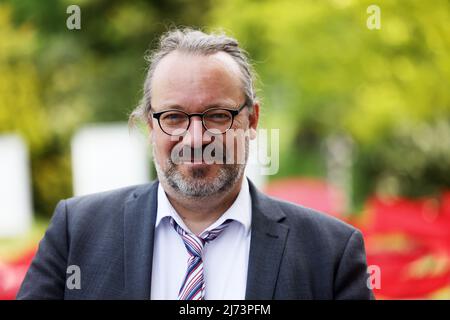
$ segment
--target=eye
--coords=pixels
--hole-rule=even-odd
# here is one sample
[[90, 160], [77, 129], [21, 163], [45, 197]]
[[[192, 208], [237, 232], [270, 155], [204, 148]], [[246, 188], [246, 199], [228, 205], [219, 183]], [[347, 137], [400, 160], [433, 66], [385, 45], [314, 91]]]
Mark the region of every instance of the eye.
[[231, 116], [229, 112], [223, 111], [212, 111], [206, 115], [207, 120], [216, 121], [227, 121], [231, 119]]
[[176, 120], [181, 118], [183, 117], [179, 114], [170, 114], [166, 116], [165, 119], [170, 120]]
[[174, 124], [182, 122], [186, 120], [186, 115], [180, 112], [167, 112], [162, 115], [161, 120], [169, 124]]

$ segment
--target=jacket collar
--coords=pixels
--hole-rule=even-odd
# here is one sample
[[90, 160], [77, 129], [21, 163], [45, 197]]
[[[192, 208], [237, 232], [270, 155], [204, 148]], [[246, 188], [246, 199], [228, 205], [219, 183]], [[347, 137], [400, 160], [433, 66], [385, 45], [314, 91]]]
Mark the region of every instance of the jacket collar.
[[[285, 215], [274, 201], [256, 189], [252, 182], [248, 180], [252, 206], [251, 240], [250, 247], [246, 294], [246, 299], [273, 299], [277, 280], [289, 228], [281, 222], [285, 219]], [[147, 185], [137, 188], [126, 202], [124, 212], [124, 254], [125, 288], [124, 297], [131, 299], [150, 299], [150, 294], [154, 236], [158, 202], [158, 180]]]
[[285, 246], [289, 228], [281, 222], [285, 219], [285, 215], [281, 210], [275, 201], [256, 189], [252, 182], [249, 179], [250, 188], [250, 192], [252, 199], [252, 230], [250, 247], [246, 294], [246, 300], [255, 300], [260, 299], [269, 300], [274, 298], [276, 284]]

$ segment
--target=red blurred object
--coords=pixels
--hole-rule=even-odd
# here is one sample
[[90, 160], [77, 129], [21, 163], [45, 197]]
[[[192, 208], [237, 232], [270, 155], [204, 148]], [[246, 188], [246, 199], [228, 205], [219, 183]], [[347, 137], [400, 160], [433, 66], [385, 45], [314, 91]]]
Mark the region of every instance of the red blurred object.
[[446, 288], [450, 290], [450, 192], [444, 192], [440, 200], [432, 198], [425, 198], [418, 200], [410, 200], [401, 198], [385, 200], [373, 198], [367, 203], [367, 210], [370, 216], [368, 225], [361, 226], [365, 238], [368, 264], [379, 266], [381, 271], [381, 288], [373, 290], [377, 296], [390, 299], [413, 299], [428, 298], [438, 291]]
[[16, 260], [12, 262], [4, 262], [0, 261], [0, 300], [10, 300], [15, 299], [17, 293], [28, 269], [37, 249], [33, 249], [26, 252], [23, 256]]
[[360, 229], [364, 234], [368, 266], [378, 266], [380, 271], [380, 289], [374, 288], [374, 292], [377, 298], [388, 299], [428, 299], [441, 290], [450, 290], [450, 191], [444, 192], [440, 199], [432, 198], [426, 198], [415, 200], [400, 198], [385, 200], [374, 196], [367, 202], [365, 210], [369, 215], [363, 223], [348, 219], [343, 216], [346, 201], [345, 196], [338, 190], [324, 181], [314, 179], [294, 178], [290, 178], [271, 182], [265, 189], [266, 193], [272, 196], [321, 211], [351, 223]]
[[429, 198], [414, 201], [406, 199], [393, 199], [385, 201], [375, 198], [370, 200], [368, 206], [369, 212], [373, 212], [374, 218], [372, 223], [365, 229], [366, 233], [404, 232], [413, 238], [418, 239], [437, 250], [450, 250], [450, 191], [442, 196], [441, 203], [436, 199]]
[[[378, 266], [381, 273], [380, 289], [375, 288], [374, 292], [377, 298], [388, 299], [418, 299], [429, 298], [438, 291], [447, 288], [450, 292], [450, 191], [443, 193], [440, 199], [430, 198], [425, 198], [418, 200], [412, 200], [400, 198], [385, 200], [374, 197], [367, 202], [366, 210], [369, 214], [366, 223], [356, 225], [364, 233], [368, 265]], [[294, 178], [273, 182], [266, 188], [266, 192], [270, 195], [343, 218], [342, 215], [345, 202], [345, 196], [334, 188], [319, 180]], [[14, 299], [27, 270], [35, 254], [35, 249], [26, 252], [19, 260], [7, 263], [0, 261], [0, 299]]]
[[346, 201], [346, 197], [341, 191], [324, 181], [319, 179], [295, 178], [287, 178], [271, 182], [265, 187], [264, 191], [269, 195], [307, 207], [320, 211], [325, 212], [333, 216], [342, 217], [345, 210]]

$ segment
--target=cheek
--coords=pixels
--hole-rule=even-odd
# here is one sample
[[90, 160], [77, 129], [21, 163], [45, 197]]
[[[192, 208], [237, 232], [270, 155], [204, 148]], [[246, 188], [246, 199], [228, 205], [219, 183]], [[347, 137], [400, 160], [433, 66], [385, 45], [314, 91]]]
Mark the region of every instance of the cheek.
[[230, 160], [231, 158], [234, 162], [232, 163], [243, 163], [241, 162], [245, 157], [245, 146], [246, 136], [245, 131], [237, 131], [235, 135], [232, 135], [225, 137], [223, 145], [227, 153], [227, 157], [231, 156]]
[[172, 150], [174, 146], [179, 142], [177, 141], [172, 141], [171, 137], [163, 133], [154, 133], [153, 138], [152, 144], [155, 149], [158, 158], [165, 160], [169, 158]]

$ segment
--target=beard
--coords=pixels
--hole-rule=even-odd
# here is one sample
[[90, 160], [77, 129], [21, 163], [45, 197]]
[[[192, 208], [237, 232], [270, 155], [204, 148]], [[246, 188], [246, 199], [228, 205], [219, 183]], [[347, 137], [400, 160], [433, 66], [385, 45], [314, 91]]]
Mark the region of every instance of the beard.
[[219, 167], [217, 175], [213, 177], [208, 177], [210, 167], [206, 166], [194, 168], [189, 168], [187, 174], [181, 172], [179, 164], [174, 163], [170, 157], [166, 160], [164, 169], [158, 162], [155, 152], [155, 147], [153, 144], [153, 155], [156, 172], [159, 180], [166, 184], [183, 196], [189, 198], [205, 198], [219, 194], [231, 190], [242, 177], [245, 170], [245, 164], [247, 162], [248, 156], [249, 144], [247, 140], [245, 142], [245, 163], [243, 164], [236, 163], [230, 164], [217, 164]]

